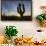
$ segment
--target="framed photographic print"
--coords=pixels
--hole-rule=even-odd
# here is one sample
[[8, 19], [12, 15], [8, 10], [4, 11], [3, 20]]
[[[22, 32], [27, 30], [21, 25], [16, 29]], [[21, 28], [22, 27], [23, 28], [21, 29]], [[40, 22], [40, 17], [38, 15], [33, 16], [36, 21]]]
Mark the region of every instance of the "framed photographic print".
[[32, 19], [32, 0], [1, 0], [1, 20], [9, 20], [22, 21], [31, 21]]

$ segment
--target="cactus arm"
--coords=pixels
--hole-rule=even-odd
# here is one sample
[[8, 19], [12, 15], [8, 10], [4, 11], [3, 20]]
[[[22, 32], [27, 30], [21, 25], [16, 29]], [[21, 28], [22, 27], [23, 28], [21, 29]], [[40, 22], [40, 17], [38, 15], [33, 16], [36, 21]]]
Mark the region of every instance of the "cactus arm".
[[25, 8], [23, 3], [23, 14], [25, 12]]
[[17, 11], [19, 14], [19, 10], [17, 6]]
[[17, 12], [20, 13], [19, 7], [17, 7]]

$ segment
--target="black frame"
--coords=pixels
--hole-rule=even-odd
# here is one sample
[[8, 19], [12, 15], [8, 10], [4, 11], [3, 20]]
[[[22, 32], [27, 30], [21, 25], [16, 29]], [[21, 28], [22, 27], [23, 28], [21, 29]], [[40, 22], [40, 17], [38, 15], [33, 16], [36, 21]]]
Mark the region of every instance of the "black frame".
[[[31, 1], [31, 15], [29, 16], [24, 16], [23, 18], [19, 18], [15, 16], [2, 16], [2, 0], [1, 1], [1, 20], [4, 21], [32, 21], [32, 0], [21, 0], [24, 1]], [[15, 0], [18, 1], [20, 0]]]

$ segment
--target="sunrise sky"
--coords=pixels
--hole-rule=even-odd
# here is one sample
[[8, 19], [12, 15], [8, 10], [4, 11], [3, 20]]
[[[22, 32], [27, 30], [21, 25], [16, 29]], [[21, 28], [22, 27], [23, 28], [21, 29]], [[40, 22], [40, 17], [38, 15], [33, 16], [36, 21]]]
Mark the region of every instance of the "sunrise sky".
[[4, 12], [7, 16], [10, 15], [20, 16], [17, 12], [17, 7], [19, 3], [23, 3], [25, 6], [25, 11], [24, 16], [29, 15], [31, 15], [31, 2], [29, 1], [17, 1], [13, 0], [11, 1], [5, 0], [4, 2], [3, 0], [2, 7], [2, 14], [4, 14]]

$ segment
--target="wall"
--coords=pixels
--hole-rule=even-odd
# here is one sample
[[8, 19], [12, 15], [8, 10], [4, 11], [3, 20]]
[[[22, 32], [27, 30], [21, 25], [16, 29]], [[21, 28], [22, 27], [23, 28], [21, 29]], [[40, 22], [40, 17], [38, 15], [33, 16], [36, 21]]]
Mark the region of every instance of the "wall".
[[[27, 37], [31, 36], [30, 37], [35, 34], [36, 36], [40, 36], [38, 35], [41, 34], [39, 35], [44, 34], [42, 33], [37, 33], [36, 31], [37, 29], [41, 29], [44, 30], [44, 33], [46, 35], [45, 32], [46, 32], [46, 28], [42, 27], [39, 26], [38, 23], [35, 18], [36, 16], [37, 15], [41, 13], [40, 8], [40, 6], [45, 5], [46, 5], [46, 0], [34, 0], [32, 1], [33, 5], [33, 9], [32, 7], [33, 12], [32, 15], [33, 13], [32, 17], [32, 21], [0, 21], [0, 35], [3, 34], [4, 34], [6, 24], [7, 25], [13, 25], [17, 27], [18, 31], [19, 31], [18, 36], [21, 36], [23, 34], [25, 36], [29, 36]], [[40, 37], [42, 38], [41, 35]], [[1, 15], [0, 14], [0, 16], [1, 16]]]

